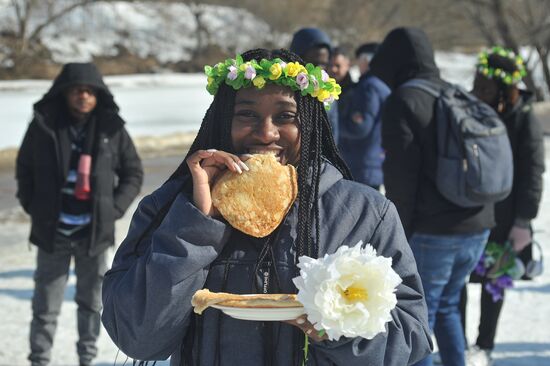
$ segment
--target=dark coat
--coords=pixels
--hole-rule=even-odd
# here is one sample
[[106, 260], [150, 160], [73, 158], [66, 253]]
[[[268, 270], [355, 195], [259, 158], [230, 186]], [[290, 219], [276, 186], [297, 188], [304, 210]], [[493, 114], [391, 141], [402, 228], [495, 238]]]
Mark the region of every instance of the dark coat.
[[16, 176], [18, 186], [17, 197], [25, 211], [31, 216], [32, 223], [30, 241], [42, 249], [53, 253], [57, 224], [61, 207], [61, 189], [64, 185], [68, 173], [71, 148], [69, 139], [60, 139], [61, 130], [69, 128], [67, 121], [63, 119], [65, 106], [63, 93], [68, 86], [79, 84], [90, 85], [98, 90], [98, 103], [93, 113], [96, 120], [96, 136], [92, 153], [92, 170], [90, 180], [92, 192], [92, 216], [89, 255], [96, 255], [114, 243], [114, 221], [121, 217], [139, 192], [143, 178], [143, 173], [141, 163], [131, 139], [124, 127], [124, 122], [118, 114], [118, 108], [95, 66], [91, 64], [68, 64], [63, 69], [51, 88], [40, 101], [34, 105], [34, 117], [29, 126], [17, 157]]
[[382, 164], [384, 160], [384, 153], [382, 149], [381, 122], [382, 106], [390, 92], [389, 88], [378, 78], [367, 73], [361, 77], [351, 94], [351, 99], [343, 116], [340, 117], [340, 152], [350, 169], [355, 180], [371, 186], [379, 186], [383, 184]]
[[[261, 290], [264, 278], [254, 270], [264, 241], [241, 233], [222, 221], [203, 215], [181, 190], [182, 177], [170, 181], [142, 200], [133, 218], [128, 235], [117, 252], [111, 270], [106, 274], [103, 286], [103, 324], [116, 345], [128, 356], [142, 360], [159, 360], [171, 357], [171, 366], [183, 365], [182, 355], [191, 355], [194, 365], [216, 365], [215, 358], [225, 365], [264, 365], [266, 356], [264, 348], [268, 338], [262, 322], [237, 320], [220, 314], [219, 310], [207, 309], [200, 317], [192, 313], [191, 297], [200, 288], [244, 294], [257, 292], [255, 281]], [[342, 338], [336, 341], [310, 342], [308, 365], [371, 365], [406, 366], [423, 358], [430, 352], [431, 344], [427, 321], [427, 311], [421, 284], [412, 253], [405, 237], [393, 204], [371, 188], [343, 179], [337, 169], [326, 162], [322, 168], [319, 186], [320, 230], [319, 255], [334, 253], [341, 245], [354, 245], [360, 240], [373, 245], [378, 255], [393, 258], [392, 267], [404, 281], [396, 288], [397, 305], [391, 312], [392, 321], [386, 324], [386, 331], [369, 340], [362, 338]], [[295, 242], [298, 223], [297, 201], [282, 222], [273, 245], [276, 262], [278, 291], [282, 293], [296, 293], [292, 278], [297, 275]], [[272, 322], [276, 358], [273, 366], [294, 365], [301, 355], [296, 346], [296, 328], [280, 322]], [[137, 247], [138, 240], [158, 213], [177, 194], [159, 227], [145, 236]], [[194, 346], [182, 341], [191, 334]]]
[[527, 220], [534, 219], [537, 215], [542, 194], [544, 165], [544, 146], [543, 131], [532, 110], [533, 95], [527, 92], [522, 92], [521, 97], [509, 112], [505, 113], [502, 117], [507, 129], [513, 153], [514, 167], [514, 178], [512, 192], [505, 200], [495, 204], [495, 217], [497, 225], [491, 232], [490, 239], [500, 243], [505, 242], [516, 218]]
[[493, 204], [475, 208], [464, 208], [456, 205], [445, 199], [438, 191], [435, 184], [437, 149], [434, 110], [435, 98], [424, 91], [413, 88], [400, 88], [406, 81], [416, 78], [429, 80], [442, 85], [444, 81], [440, 78], [438, 69], [435, 64], [433, 50], [427, 36], [418, 28], [398, 28], [388, 35], [371, 62], [371, 72], [385, 82], [392, 91], [384, 106], [382, 117], [382, 143], [386, 156], [383, 167], [385, 188], [388, 197], [395, 203], [408, 236], [415, 232], [445, 235], [468, 233], [476, 233], [494, 226]]

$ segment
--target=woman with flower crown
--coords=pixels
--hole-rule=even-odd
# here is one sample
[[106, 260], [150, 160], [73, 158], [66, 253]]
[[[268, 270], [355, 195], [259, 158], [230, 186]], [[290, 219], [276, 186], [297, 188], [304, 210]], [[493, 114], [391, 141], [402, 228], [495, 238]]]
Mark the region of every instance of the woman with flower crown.
[[[116, 254], [112, 268], [106, 275], [103, 290], [104, 309], [103, 322], [111, 337], [124, 353], [138, 360], [162, 360], [171, 357], [170, 365], [376, 365], [401, 366], [411, 364], [425, 357], [431, 349], [426, 307], [418, 273], [395, 207], [379, 193], [353, 181], [334, 144], [325, 109], [339, 94], [340, 88], [323, 70], [310, 64], [304, 65], [299, 57], [286, 50], [271, 51], [258, 48], [206, 69], [208, 91], [215, 96], [187, 156], [168, 181], [141, 202], [133, 217], [129, 233]], [[343, 245], [351, 246], [361, 241], [372, 245], [379, 255], [392, 258], [393, 268], [402, 280], [394, 292], [397, 300], [384, 331], [370, 339], [356, 337], [333, 340], [315, 330], [305, 315], [293, 321], [278, 322], [238, 320], [227, 316], [216, 309], [208, 309], [201, 315], [194, 314], [191, 304], [192, 295], [199, 289], [240, 294], [255, 293], [297, 293], [292, 279], [299, 274], [298, 257], [305, 255], [315, 258], [336, 252]], [[246, 162], [250, 154], [273, 153], [280, 163], [295, 165], [298, 173], [298, 197], [283, 221], [273, 233], [264, 238], [256, 238], [232, 228], [212, 204], [211, 187], [217, 177], [227, 169], [238, 174], [248, 169]], [[355, 293], [348, 298], [350, 303], [369, 297], [367, 293]], [[306, 363], [303, 350], [305, 343], [310, 345]]]

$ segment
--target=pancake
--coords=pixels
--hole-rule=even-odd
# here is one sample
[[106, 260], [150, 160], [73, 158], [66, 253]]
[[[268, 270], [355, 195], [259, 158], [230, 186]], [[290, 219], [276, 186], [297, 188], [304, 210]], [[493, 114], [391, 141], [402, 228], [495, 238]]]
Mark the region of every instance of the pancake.
[[195, 313], [200, 314], [207, 308], [213, 305], [219, 305], [231, 307], [248, 308], [289, 308], [300, 307], [304, 306], [297, 300], [296, 294], [260, 294], [240, 295], [220, 292], [220, 293], [211, 292], [207, 289], [203, 289], [197, 291], [192, 298], [191, 303], [194, 308]]
[[217, 180], [212, 190], [213, 205], [218, 209], [223, 217], [235, 228], [251, 236], [260, 238], [269, 235], [279, 226], [290, 209], [298, 193], [296, 169], [291, 165], [281, 165], [273, 154], [256, 154], [244, 163], [251, 169], [240, 174], [228, 170]]

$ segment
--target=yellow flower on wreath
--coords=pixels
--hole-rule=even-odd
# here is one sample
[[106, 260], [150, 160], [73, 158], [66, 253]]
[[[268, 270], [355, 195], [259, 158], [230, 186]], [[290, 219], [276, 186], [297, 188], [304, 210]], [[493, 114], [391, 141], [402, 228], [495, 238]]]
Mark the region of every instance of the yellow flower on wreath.
[[252, 81], [253, 85], [260, 89], [264, 87], [266, 83], [266, 80], [261, 76], [256, 76]]
[[330, 97], [330, 92], [326, 90], [322, 89], [320, 89], [317, 95], [317, 99], [322, 102], [328, 98]]
[[246, 63], [242, 63], [239, 68], [241, 72], [242, 71], [246, 71], [247, 67], [250, 66], [251, 66], [251, 62], [244, 62]]
[[303, 67], [299, 63], [293, 62], [288, 62], [284, 70], [286, 75], [292, 77], [296, 77]]
[[269, 70], [270, 72], [269, 80], [276, 80], [282, 75], [283, 69], [280, 63], [277, 62], [272, 65]]

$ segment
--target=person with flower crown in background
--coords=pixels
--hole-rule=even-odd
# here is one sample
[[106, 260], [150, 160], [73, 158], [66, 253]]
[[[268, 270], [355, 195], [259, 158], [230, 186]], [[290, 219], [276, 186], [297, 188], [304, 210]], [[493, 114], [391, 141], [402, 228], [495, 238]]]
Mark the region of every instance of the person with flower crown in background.
[[[192, 365], [370, 365], [405, 366], [427, 356], [431, 348], [426, 309], [419, 276], [396, 210], [392, 203], [370, 187], [351, 181], [350, 173], [337, 151], [325, 109], [341, 92], [334, 79], [323, 77], [323, 69], [303, 62], [296, 54], [286, 50], [254, 49], [205, 69], [208, 78], [207, 89], [215, 97], [203, 120], [200, 130], [185, 159], [166, 183], [141, 201], [134, 215], [128, 234], [115, 256], [112, 268], [106, 275], [103, 288], [103, 324], [116, 345], [130, 357], [140, 360], [162, 360], [171, 357], [171, 366]], [[238, 320], [209, 307], [199, 316], [193, 312], [191, 301], [193, 295], [200, 289], [238, 294], [257, 293], [297, 293], [297, 288], [292, 279], [299, 275], [298, 258], [305, 255], [315, 258], [334, 253], [344, 246], [352, 246], [361, 241], [372, 245], [379, 255], [393, 259], [392, 267], [402, 280], [395, 290], [396, 302], [383, 332], [370, 339], [355, 337], [333, 340], [317, 332], [305, 316], [284, 322]], [[211, 190], [217, 178], [228, 171], [236, 175], [247, 174], [249, 154], [272, 154], [281, 165], [292, 164], [297, 170], [297, 198], [279, 225], [268, 236], [257, 238], [232, 227], [213, 205]], [[357, 288], [348, 297], [348, 287], [340, 293], [352, 307], [369, 299], [368, 294]], [[309, 343], [309, 357], [304, 359], [303, 347]]]
[[[436, 338], [443, 363], [447, 366], [464, 366], [464, 340], [459, 308], [460, 293], [466, 278], [474, 268], [486, 244], [490, 228], [494, 225], [493, 204], [480, 204], [474, 207], [464, 207], [443, 195], [437, 182], [438, 156], [438, 137], [436, 130], [444, 126], [436, 113], [439, 95], [452, 86], [442, 79], [435, 61], [432, 45], [424, 31], [413, 27], [398, 27], [389, 32], [372, 59], [370, 72], [384, 82], [392, 91], [384, 104], [382, 115], [382, 146], [386, 153], [383, 168], [386, 196], [395, 203], [416, 261], [421, 278], [427, 304], [429, 324]], [[431, 354], [415, 365], [432, 366], [434, 361]], [[410, 84], [415, 81], [428, 86], [434, 93]]]
[[[544, 165], [544, 144], [542, 127], [535, 117], [532, 105], [534, 98], [532, 93], [518, 87], [525, 75], [524, 61], [520, 55], [516, 55], [513, 51], [496, 46], [484, 51], [479, 54], [473, 89], [473, 93], [497, 111], [506, 126], [513, 153], [514, 169], [513, 187], [510, 196], [495, 205], [495, 214], [496, 226], [491, 230], [489, 241], [504, 245], [509, 242], [516, 253], [521, 253], [532, 242], [532, 233], [531, 222], [537, 215], [542, 194]], [[481, 281], [481, 313], [476, 343], [467, 353], [468, 366], [486, 366], [492, 364], [491, 355], [494, 345], [498, 321], [504, 300], [504, 288], [495, 296], [491, 293], [490, 280], [485, 276]], [[465, 286], [462, 293], [462, 318], [465, 325], [465, 315], [467, 291]]]
[[121, 218], [139, 192], [143, 179], [142, 165], [131, 138], [126, 130], [113, 96], [105, 84], [99, 71], [93, 63], [69, 63], [64, 66], [47, 93], [34, 106], [34, 115], [18, 153], [16, 166], [17, 196], [23, 208], [31, 217], [30, 242], [38, 247], [36, 270], [34, 274], [35, 287], [32, 299], [32, 319], [30, 329], [31, 366], [46, 366], [49, 362], [59, 315], [73, 257], [76, 277], [77, 324], [79, 337], [77, 348], [80, 366], [90, 366], [97, 353], [96, 342], [100, 331], [101, 287], [104, 273], [107, 269], [107, 249], [114, 245], [115, 220]]
[[[302, 28], [294, 33], [289, 50], [297, 54], [306, 63], [310, 63], [323, 69], [323, 78], [328, 78], [326, 71], [330, 65], [330, 60], [333, 49], [330, 37], [323, 31], [317, 28]], [[337, 145], [339, 141], [339, 119], [337, 102], [333, 102], [333, 107], [327, 112], [333, 135], [335, 141]]]

